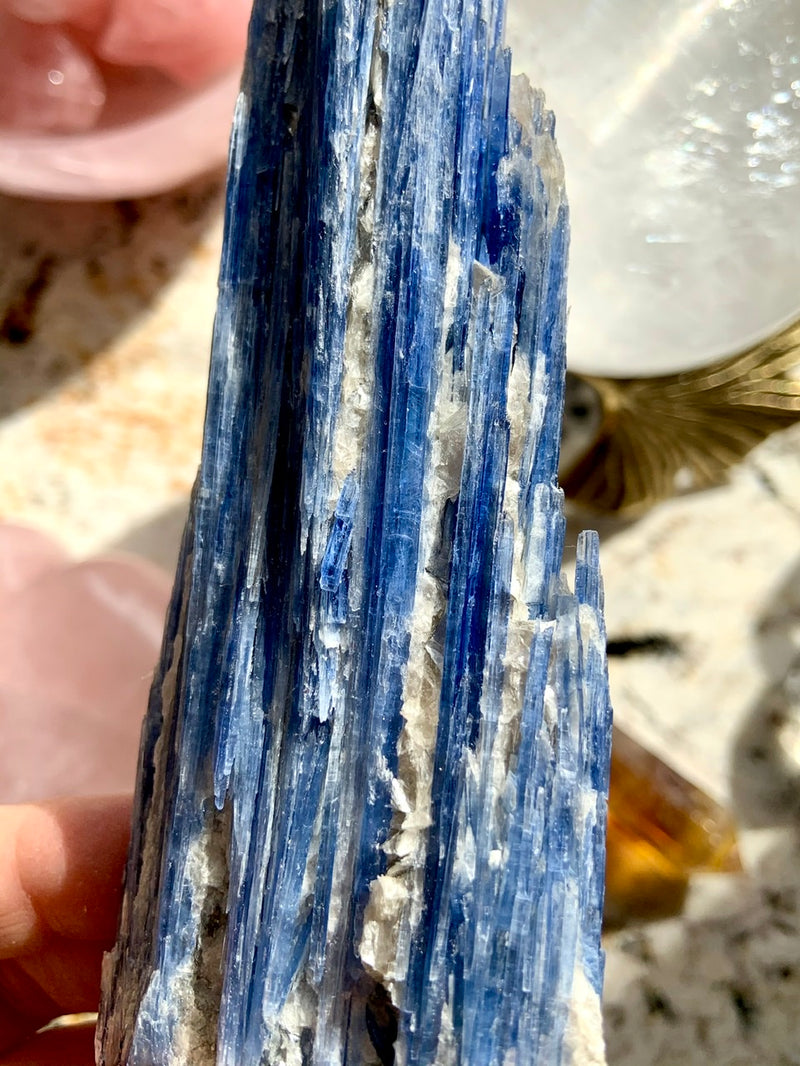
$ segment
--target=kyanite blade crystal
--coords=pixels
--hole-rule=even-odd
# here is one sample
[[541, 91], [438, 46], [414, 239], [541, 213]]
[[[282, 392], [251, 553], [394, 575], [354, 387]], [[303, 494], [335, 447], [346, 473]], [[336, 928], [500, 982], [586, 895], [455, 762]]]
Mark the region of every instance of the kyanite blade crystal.
[[474, 0], [257, 0], [232, 141], [227, 215], [203, 454], [158, 673], [144, 729], [133, 841], [118, 945], [105, 964], [98, 1060], [105, 1066], [360, 1066], [364, 1064], [555, 1064], [599, 1061], [600, 928], [610, 724], [596, 540], [581, 538], [574, 596], [560, 578], [564, 523], [556, 477], [564, 377], [564, 279], [568, 221], [552, 117], [524, 80], [510, 82], [500, 3]]

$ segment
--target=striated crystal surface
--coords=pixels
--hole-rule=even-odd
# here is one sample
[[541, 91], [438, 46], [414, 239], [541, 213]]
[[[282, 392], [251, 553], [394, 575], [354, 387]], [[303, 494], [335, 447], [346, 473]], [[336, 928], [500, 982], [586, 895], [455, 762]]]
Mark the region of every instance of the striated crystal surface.
[[523, 78], [510, 82], [500, 3], [471, 0], [258, 0], [231, 145], [228, 204], [202, 461], [142, 740], [134, 830], [118, 944], [105, 963], [97, 1059], [105, 1066], [307, 1064], [576, 1064], [602, 1061], [599, 1002], [603, 966], [600, 937], [610, 720], [596, 537], [581, 535], [574, 595], [560, 576], [565, 521], [556, 478], [564, 381], [565, 267], [568, 219], [552, 117]]

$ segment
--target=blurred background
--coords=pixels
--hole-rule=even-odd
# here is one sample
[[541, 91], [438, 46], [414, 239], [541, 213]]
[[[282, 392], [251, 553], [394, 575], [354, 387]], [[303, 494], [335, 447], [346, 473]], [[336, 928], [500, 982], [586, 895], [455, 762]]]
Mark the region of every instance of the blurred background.
[[[793, 339], [779, 347], [782, 362], [751, 438], [722, 458], [707, 488], [693, 458], [719, 450], [719, 409], [697, 413], [684, 443], [680, 418], [727, 361], [794, 327], [800, 306], [800, 0], [709, 0], [651, 3], [511, 0], [508, 28], [515, 66], [544, 88], [555, 112], [573, 210], [568, 367], [591, 391], [575, 408], [581, 461], [598, 470], [610, 454], [606, 380], [651, 381], [649, 397], [669, 397], [630, 423], [621, 478], [651, 481], [652, 432], [660, 417], [679, 458], [667, 469], [669, 491], [639, 494], [636, 507], [572, 508], [567, 554], [584, 525], [600, 528], [616, 722], [634, 739], [707, 795], [710, 833], [718, 810], [738, 823], [739, 872], [694, 874], [680, 889], [680, 914], [651, 922], [626, 921], [607, 937], [606, 1026], [609, 1062], [622, 1065], [800, 1063], [800, 880], [796, 832], [800, 811], [800, 426], [793, 425]], [[226, 146], [248, 4], [174, 4], [175, 22], [158, 23], [158, 4], [5, 0], [0, 12], [0, 518], [0, 800], [112, 788], [133, 780], [138, 731], [199, 450], [221, 234]], [[761, 356], [736, 370], [737, 401], [727, 392], [724, 417], [734, 427], [767, 374]], [[786, 418], [776, 418], [774, 395], [785, 397]]]

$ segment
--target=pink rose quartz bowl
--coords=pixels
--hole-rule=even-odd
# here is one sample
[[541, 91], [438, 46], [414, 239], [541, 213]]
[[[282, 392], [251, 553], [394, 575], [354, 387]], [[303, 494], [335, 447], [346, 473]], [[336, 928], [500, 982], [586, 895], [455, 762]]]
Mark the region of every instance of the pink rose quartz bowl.
[[0, 54], [5, 80], [0, 108], [0, 192], [52, 199], [108, 199], [144, 196], [166, 191], [224, 163], [240, 75], [250, 0], [0, 0]]
[[0, 131], [0, 192], [31, 197], [78, 200], [97, 200], [138, 197], [156, 194], [178, 186], [224, 163], [240, 76], [238, 69], [198, 91], [185, 94], [161, 109], [135, 120], [81, 134], [27, 134], [16, 131]]
[[0, 131], [0, 191], [17, 195], [57, 199], [112, 199], [152, 195], [171, 189], [224, 163], [239, 83], [239, 70], [161, 110], [117, 127], [70, 134], [28, 134], [15, 131]]
[[116, 554], [75, 562], [54, 540], [35, 530], [0, 522], [0, 736], [0, 803], [33, 802], [65, 795], [131, 791], [134, 785], [140, 729], [159, 648], [172, 579], [165, 571], [141, 558]]

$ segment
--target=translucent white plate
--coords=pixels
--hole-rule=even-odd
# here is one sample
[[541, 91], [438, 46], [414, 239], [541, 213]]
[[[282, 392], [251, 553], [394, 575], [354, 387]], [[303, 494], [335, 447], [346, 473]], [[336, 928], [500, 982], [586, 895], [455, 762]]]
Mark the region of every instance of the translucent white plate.
[[612, 376], [657, 375], [702, 365], [745, 349], [800, 314], [800, 0], [509, 0], [507, 39], [512, 48], [514, 68], [545, 89], [565, 163], [572, 222], [569, 293], [568, 363], [573, 370]]

